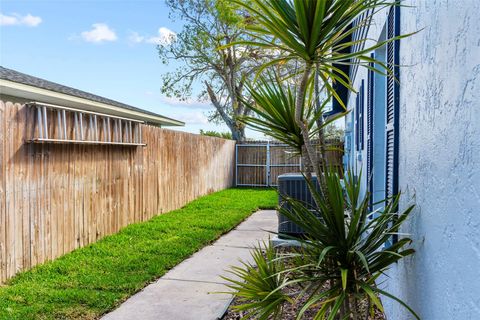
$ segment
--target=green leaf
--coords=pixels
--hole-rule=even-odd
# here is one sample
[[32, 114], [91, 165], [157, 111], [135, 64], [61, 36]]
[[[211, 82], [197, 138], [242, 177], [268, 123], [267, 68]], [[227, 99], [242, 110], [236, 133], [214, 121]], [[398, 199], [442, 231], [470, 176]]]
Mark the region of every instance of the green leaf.
[[348, 271], [350, 270], [341, 268], [340, 271], [341, 271], [342, 287], [343, 291], [345, 291], [347, 286]]
[[344, 302], [346, 298], [346, 296], [345, 292], [342, 292], [338, 297], [335, 302], [329, 315], [328, 320], [334, 320], [340, 308]]
[[413, 309], [400, 299], [393, 295], [387, 292], [382, 290], [375, 287], [372, 287], [372, 291], [373, 290], [396, 301], [406, 308], [417, 320], [420, 320], [420, 317], [415, 313]]
[[366, 292], [369, 298], [378, 309], [382, 312], [384, 312], [384, 310], [383, 306], [378, 298], [370, 286], [366, 284], [360, 283], [361, 288]]

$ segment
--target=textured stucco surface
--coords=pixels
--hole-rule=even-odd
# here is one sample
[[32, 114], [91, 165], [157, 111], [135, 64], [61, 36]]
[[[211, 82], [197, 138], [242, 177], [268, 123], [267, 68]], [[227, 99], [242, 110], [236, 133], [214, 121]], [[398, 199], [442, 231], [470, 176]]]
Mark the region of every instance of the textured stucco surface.
[[[425, 28], [418, 34], [401, 41], [400, 54], [401, 68], [400, 115], [400, 147], [399, 170], [400, 188], [405, 194], [402, 205], [411, 200], [417, 205], [412, 218], [405, 227], [405, 231], [410, 232], [415, 242], [416, 254], [390, 270], [386, 288], [404, 299], [426, 320], [480, 319], [480, 0], [439, 1], [429, 0], [412, 0], [406, 2], [416, 7], [401, 9], [401, 29], [403, 34]], [[401, 320], [413, 318], [401, 307], [383, 298], [389, 319]]]
[[[410, 233], [413, 240], [416, 254], [393, 266], [382, 280], [382, 287], [406, 301], [425, 320], [480, 320], [480, 0], [408, 0], [403, 3], [412, 7], [401, 7], [401, 30], [403, 34], [421, 30], [418, 34], [400, 41], [400, 125], [399, 186], [404, 195], [400, 205], [404, 208], [411, 203], [416, 203], [416, 209], [402, 231]], [[348, 165], [363, 173], [363, 192], [366, 188], [366, 150], [350, 152]], [[382, 297], [389, 320], [414, 319], [401, 305]], [[367, 36], [372, 39], [379, 39], [386, 19], [386, 12], [381, 12], [376, 18]], [[366, 78], [366, 71], [360, 68], [354, 80], [354, 87], [359, 88], [361, 80]], [[346, 119], [346, 124], [353, 121], [355, 96], [353, 93], [349, 102], [350, 113]], [[382, 101], [376, 100], [375, 107], [382, 108]], [[374, 163], [377, 168], [382, 164]]]

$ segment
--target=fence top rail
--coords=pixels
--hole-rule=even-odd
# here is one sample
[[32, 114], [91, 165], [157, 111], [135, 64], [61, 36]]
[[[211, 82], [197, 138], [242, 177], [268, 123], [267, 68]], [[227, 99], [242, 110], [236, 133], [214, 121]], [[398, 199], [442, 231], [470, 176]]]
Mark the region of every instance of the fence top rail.
[[[236, 143], [237, 146], [268, 146], [266, 145], [275, 146], [291, 147], [287, 144], [279, 141], [258, 140], [254, 140], [256, 141], [241, 141]], [[325, 142], [326, 145], [328, 145], [343, 144], [343, 141], [336, 139], [327, 139]], [[313, 145], [318, 145], [319, 141], [317, 140], [313, 140], [311, 141]]]
[[[266, 144], [237, 144], [238, 147], [265, 147], [268, 145]], [[277, 146], [284, 146], [282, 145], [274, 145]]]
[[279, 141], [258, 140], [257, 140], [252, 140], [248, 141], [239, 141], [238, 140], [237, 145], [249, 145], [254, 144], [265, 145], [269, 144], [270, 145], [283, 145], [287, 146], [287, 144]]

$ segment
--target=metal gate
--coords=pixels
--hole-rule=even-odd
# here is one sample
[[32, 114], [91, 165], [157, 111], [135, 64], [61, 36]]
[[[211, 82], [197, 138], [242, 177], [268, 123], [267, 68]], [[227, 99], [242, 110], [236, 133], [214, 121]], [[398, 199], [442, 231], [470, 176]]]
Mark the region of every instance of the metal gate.
[[289, 173], [300, 172], [301, 166], [301, 157], [293, 153], [291, 148], [284, 144], [265, 142], [245, 143], [236, 145], [236, 169], [235, 176], [237, 186], [261, 186], [265, 187], [277, 185], [277, 177], [282, 174]]

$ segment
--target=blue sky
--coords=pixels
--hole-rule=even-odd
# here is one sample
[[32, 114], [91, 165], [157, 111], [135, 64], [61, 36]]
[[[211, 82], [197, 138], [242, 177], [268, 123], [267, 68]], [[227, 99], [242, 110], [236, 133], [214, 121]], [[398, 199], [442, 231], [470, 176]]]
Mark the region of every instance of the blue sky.
[[[195, 101], [181, 102], [163, 97], [160, 92], [162, 74], [177, 67], [179, 63], [173, 63], [168, 66], [163, 65], [158, 57], [155, 43], [159, 41], [169, 41], [171, 32], [179, 32], [182, 27], [182, 21], [171, 21], [168, 16], [168, 9], [162, 0], [119, 1], [109, 0], [96, 1], [92, 0], [74, 1], [0, 0], [0, 62], [2, 66], [126, 103], [184, 121], [188, 124], [182, 130], [198, 133], [200, 129], [223, 131], [228, 131], [227, 126], [216, 126], [207, 122], [205, 114], [212, 108], [208, 103], [199, 103]], [[262, 138], [260, 134], [249, 131], [248, 137]]]

